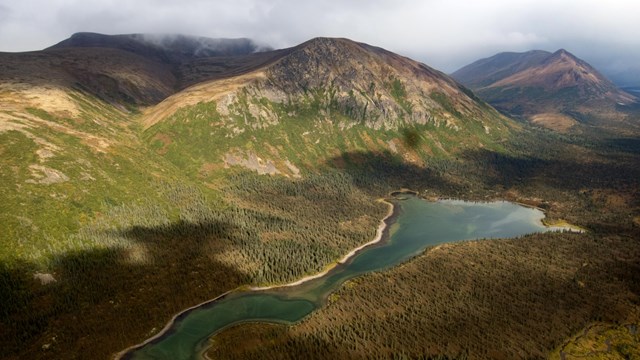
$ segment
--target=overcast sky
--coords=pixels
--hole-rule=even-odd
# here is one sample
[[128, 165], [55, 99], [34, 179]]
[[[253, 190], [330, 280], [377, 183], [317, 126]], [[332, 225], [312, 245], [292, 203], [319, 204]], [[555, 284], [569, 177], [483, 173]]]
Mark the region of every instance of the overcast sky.
[[248, 37], [276, 48], [292, 46], [316, 36], [344, 37], [382, 47], [416, 59], [445, 72], [450, 72], [470, 62], [503, 51], [522, 51], [537, 49], [552, 51], [563, 48], [586, 60], [610, 75], [633, 68], [640, 75], [640, 1], [632, 0], [353, 0], [223, 0], [0, 0], [0, 51], [21, 51], [41, 49], [61, 41], [75, 32], [87, 31], [109, 34], [138, 33], [179, 33], [212, 37]]

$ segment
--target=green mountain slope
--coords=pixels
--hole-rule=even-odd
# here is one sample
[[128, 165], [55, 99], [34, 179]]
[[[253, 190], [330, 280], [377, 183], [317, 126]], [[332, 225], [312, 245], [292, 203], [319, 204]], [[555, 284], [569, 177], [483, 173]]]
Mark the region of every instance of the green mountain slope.
[[[471, 148], [499, 149], [517, 126], [440, 72], [381, 49], [343, 39], [315, 39], [294, 48], [254, 54], [212, 57], [185, 57], [178, 64], [134, 50], [110, 47], [58, 47], [41, 52], [0, 54], [0, 150], [1, 158], [0, 233], [0, 357], [55, 358], [104, 358], [156, 332], [174, 312], [242, 285], [281, 283], [323, 270], [351, 249], [370, 240], [387, 207], [374, 201], [377, 194], [417, 176], [431, 176], [426, 163], [440, 164]], [[432, 184], [444, 192], [446, 181]]]
[[[160, 159], [154, 160], [138, 139], [137, 133], [139, 126], [132, 120], [137, 104], [153, 102], [170, 92], [172, 76], [160, 67], [141, 58], [117, 51], [106, 50], [57, 53], [2, 54], [3, 63], [0, 104], [3, 110], [0, 114], [3, 157], [3, 210], [0, 215], [7, 230], [2, 232], [3, 258], [43, 260], [56, 251], [57, 246], [68, 247], [64, 236], [73, 234], [82, 223], [94, 218], [105, 204], [118, 204], [138, 197], [138, 188], [147, 189], [152, 172], [168, 166]], [[147, 164], [149, 169], [138, 168], [136, 164]]]

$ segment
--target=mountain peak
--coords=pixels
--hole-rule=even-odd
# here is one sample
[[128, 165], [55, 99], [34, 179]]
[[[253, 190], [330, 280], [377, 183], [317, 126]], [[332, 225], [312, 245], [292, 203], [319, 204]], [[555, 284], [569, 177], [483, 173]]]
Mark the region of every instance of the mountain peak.
[[589, 67], [595, 71], [591, 66], [577, 57], [575, 55], [564, 49], [560, 49], [555, 52], [549, 56], [547, 62], [560, 61], [568, 62], [574, 64], [579, 64], [582, 66]]
[[[321, 109], [319, 116], [329, 120], [339, 113], [339, 118], [365, 123], [372, 128], [398, 128], [408, 123], [429, 123], [457, 128], [466, 120], [472, 118], [490, 120], [495, 114], [485, 109], [454, 81], [445, 75], [423, 64], [380, 48], [342, 38], [317, 37], [292, 48], [280, 50], [278, 58], [262, 67], [253, 69], [237, 86], [244, 88], [244, 92], [256, 98], [275, 103], [297, 103], [299, 108]], [[159, 121], [164, 111], [160, 105], [144, 122], [149, 126]], [[209, 97], [217, 83], [206, 84], [210, 90], [197, 92]], [[233, 92], [225, 95], [225, 101], [231, 101], [237, 94]], [[231, 111], [220, 105], [220, 112], [225, 113]], [[189, 101], [205, 101], [199, 97], [192, 97]], [[269, 113], [265, 107], [264, 112]]]
[[634, 101], [634, 97], [617, 88], [614, 84], [586, 62], [580, 59], [562, 47], [553, 53], [545, 52], [529, 52], [509, 55], [499, 54], [494, 57], [477, 61], [455, 72], [454, 77], [477, 92], [485, 101], [513, 115], [529, 117], [543, 113], [571, 114], [582, 113], [597, 114], [602, 117], [619, 117], [617, 107]]
[[211, 38], [178, 34], [144, 34], [140, 33], [132, 34], [109, 35], [89, 32], [79, 32], [51, 47], [44, 50], [82, 47], [107, 48], [112, 48], [131, 52], [151, 59], [174, 64], [188, 59], [219, 56], [227, 56], [246, 55], [261, 51], [270, 50], [270, 47], [262, 46], [247, 38], [230, 39], [226, 38]]
[[315, 37], [306, 41], [298, 46], [318, 46], [327, 45], [348, 44], [355, 44], [356, 42], [352, 40], [346, 38], [334, 37]]
[[295, 50], [305, 49], [307, 51], [321, 55], [328, 56], [335, 55], [340, 53], [345, 54], [352, 53], [353, 56], [359, 52], [368, 50], [367, 45], [345, 38], [323, 37], [315, 37], [293, 48]]
[[379, 47], [356, 41], [347, 38], [335, 37], [317, 37], [309, 40], [291, 49], [293, 50], [304, 49], [324, 49], [324, 51], [330, 51], [334, 53], [341, 53], [339, 52], [351, 53], [352, 55], [359, 54], [363, 55], [368, 54], [367, 56], [372, 55], [377, 55], [385, 57], [393, 57], [397, 59], [404, 59], [415, 63], [417, 62]]

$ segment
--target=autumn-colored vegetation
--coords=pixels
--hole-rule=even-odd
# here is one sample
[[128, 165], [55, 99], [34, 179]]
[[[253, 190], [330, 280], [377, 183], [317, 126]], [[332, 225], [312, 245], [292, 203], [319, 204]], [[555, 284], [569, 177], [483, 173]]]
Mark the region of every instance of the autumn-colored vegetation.
[[[469, 242], [443, 245], [430, 249], [415, 259], [388, 271], [367, 275], [347, 283], [330, 297], [329, 304], [296, 325], [255, 324], [241, 325], [225, 330], [212, 338], [209, 358], [295, 359], [300, 358], [445, 358], [492, 359], [543, 358], [555, 350], [559, 357], [588, 353], [591, 346], [597, 347], [601, 356], [632, 356], [638, 343], [632, 332], [639, 325], [638, 306], [640, 299], [640, 230], [630, 216], [638, 210], [637, 180], [628, 175], [636, 172], [631, 162], [618, 164], [616, 173], [598, 169], [604, 164], [588, 166], [590, 177], [581, 177], [576, 172], [545, 179], [558, 166], [541, 160], [507, 159], [498, 156], [487, 160], [487, 170], [500, 169], [507, 173], [500, 178], [507, 183], [512, 176], [520, 180], [502, 195], [547, 208], [551, 215], [561, 213], [589, 230], [583, 234], [537, 234], [518, 239]], [[627, 326], [590, 342], [570, 340], [593, 323], [612, 327]], [[531, 166], [542, 172], [533, 184], [527, 174]], [[538, 194], [543, 200], [522, 196], [530, 192]], [[591, 182], [599, 185], [586, 190]], [[622, 345], [607, 348], [608, 343]], [[575, 341], [569, 346], [564, 345], [566, 341]]]
[[[518, 240], [460, 244], [427, 253], [397, 269], [356, 280], [331, 297], [335, 302], [295, 327], [251, 328], [253, 342], [274, 341], [260, 357], [310, 355], [448, 358], [501, 355], [489, 351], [504, 343], [507, 355], [540, 356], [591, 321], [620, 321], [630, 313], [637, 291], [637, 227], [639, 212], [640, 147], [632, 126], [620, 134], [598, 129], [565, 135], [529, 128], [502, 116], [470, 92], [434, 70], [386, 51], [346, 40], [318, 39], [269, 57], [195, 61], [178, 70], [119, 50], [73, 49], [3, 55], [0, 64], [0, 296], [0, 358], [57, 359], [106, 358], [157, 333], [176, 312], [240, 286], [285, 283], [326, 268], [351, 249], [371, 240], [386, 207], [374, 200], [402, 187], [417, 190], [422, 196], [512, 200], [544, 208], [552, 219], [563, 219], [588, 229], [585, 235], [541, 235]], [[252, 353], [248, 341], [232, 342], [244, 329], [218, 335], [216, 351]], [[478, 321], [475, 334], [446, 326], [454, 315]], [[273, 164], [272, 175], [256, 175], [256, 165]], [[420, 336], [419, 330], [432, 335], [432, 327], [456, 338]], [[206, 79], [217, 79], [178, 93], [180, 86]], [[333, 328], [325, 316], [333, 313], [340, 328]], [[439, 296], [417, 293], [415, 289], [438, 292]], [[350, 307], [356, 303], [368, 312], [363, 314]], [[383, 314], [390, 324], [379, 322]]]
[[99, 359], [131, 345], [131, 338], [142, 339], [159, 330], [170, 314], [244, 284], [264, 285], [287, 282], [321, 270], [350, 250], [374, 237], [376, 225], [386, 209], [351, 184], [343, 174], [314, 175], [296, 182], [280, 178], [263, 179], [251, 174], [238, 174], [226, 190], [229, 200], [225, 207], [213, 206], [197, 188], [176, 184], [163, 184], [159, 190], [177, 208], [177, 217], [153, 203], [115, 207], [101, 219], [81, 229], [78, 237], [91, 237], [95, 243], [104, 243], [105, 247], [67, 253], [55, 257], [49, 271], [60, 281], [46, 286], [29, 277], [29, 272], [38, 270], [34, 264], [22, 263], [12, 267], [3, 265], [0, 280], [2, 306], [0, 339], [3, 357], [58, 358], [75, 354]]
[[[542, 146], [528, 156], [514, 157], [500, 154], [474, 153], [475, 161], [454, 165], [467, 169], [470, 177], [477, 175], [484, 186], [448, 185], [448, 189], [467, 190], [470, 197], [492, 197], [493, 190], [503, 188], [502, 196], [545, 208], [550, 216], [565, 217], [589, 230], [583, 234], [537, 234], [518, 239], [467, 242], [439, 246], [398, 267], [351, 281], [330, 297], [330, 303], [297, 325], [252, 324], [240, 325], [226, 330], [211, 338], [210, 358], [252, 358], [269, 359], [324, 358], [450, 358], [483, 359], [544, 358], [552, 352], [569, 359], [574, 354], [588, 354], [592, 346], [603, 356], [632, 356], [638, 343], [632, 332], [640, 323], [637, 306], [640, 299], [640, 229], [632, 220], [638, 209], [637, 151], [632, 142], [615, 141], [581, 150], [590, 155], [569, 163], [568, 158], [577, 156], [578, 152], [553, 154], [550, 146]], [[628, 334], [619, 339], [599, 337], [592, 341], [577, 342], [572, 338], [597, 323], [617, 330], [608, 334]], [[420, 188], [405, 176], [405, 182], [427, 195], [439, 187], [424, 186]], [[608, 343], [621, 345], [607, 348]]]
[[[348, 152], [341, 155], [342, 165], [333, 170], [334, 158], [322, 165], [323, 173], [310, 173], [300, 180], [229, 170], [222, 200], [190, 184], [158, 182], [153, 197], [163, 201], [109, 206], [107, 212], [82, 227], [74, 237], [80, 243], [106, 244], [58, 255], [47, 270], [59, 281], [45, 286], [31, 277], [40, 265], [26, 262], [2, 266], [2, 311], [0, 319], [3, 357], [56, 358], [77, 356], [106, 357], [157, 332], [172, 314], [240, 285], [282, 283], [319, 271], [353, 247], [370, 240], [385, 209], [372, 200], [402, 186], [417, 190], [423, 195], [478, 199], [507, 198], [546, 208], [551, 217], [563, 218], [590, 230], [584, 235], [539, 235], [516, 240], [467, 243], [442, 247], [387, 273], [370, 275], [341, 289], [332, 299], [336, 301], [301, 324], [277, 330], [272, 351], [260, 351], [259, 356], [294, 356], [308, 353], [357, 357], [375, 352], [381, 356], [424, 355], [493, 357], [492, 346], [505, 347], [507, 355], [542, 356], [591, 321], [626, 321], [636, 295], [637, 231], [632, 220], [638, 209], [636, 153], [635, 142], [594, 143], [586, 147], [568, 143], [573, 140], [540, 134], [551, 140], [532, 152], [525, 139], [512, 145], [508, 154], [486, 151], [465, 152], [460, 160], [433, 159], [425, 169], [408, 163], [389, 153]], [[218, 340], [218, 351], [249, 351], [236, 343]], [[425, 337], [434, 330], [447, 331], [448, 336]], [[460, 319], [457, 327], [450, 329], [452, 317]], [[470, 326], [472, 318], [476, 332], [462, 331]], [[385, 316], [392, 322], [379, 324], [380, 316]], [[356, 311], [356, 304], [367, 312]]]
[[[612, 235], [604, 237], [574, 234], [543, 234], [512, 240], [483, 241], [444, 245], [428, 250], [416, 259], [391, 270], [362, 277], [346, 284], [331, 297], [332, 302], [297, 325], [241, 325], [222, 332], [212, 339], [211, 358], [258, 358], [262, 359], [329, 358], [392, 358], [402, 356], [412, 358], [445, 356], [449, 358], [489, 359], [543, 358], [568, 338], [592, 322], [627, 323], [640, 321], [632, 315], [637, 307], [640, 253], [633, 237]], [[247, 339], [239, 334], [251, 334]], [[622, 258], [618, 251], [626, 251]]]

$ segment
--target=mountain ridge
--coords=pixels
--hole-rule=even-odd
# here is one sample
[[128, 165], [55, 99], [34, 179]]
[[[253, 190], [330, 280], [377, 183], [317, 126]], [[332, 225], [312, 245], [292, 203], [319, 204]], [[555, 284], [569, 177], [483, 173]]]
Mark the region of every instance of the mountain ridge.
[[523, 117], [536, 124], [563, 132], [568, 131], [578, 125], [587, 123], [605, 126], [627, 126], [624, 121], [638, 102], [638, 98], [620, 89], [612, 82], [585, 61], [577, 57], [563, 48], [552, 53], [538, 50], [521, 53], [502, 53], [471, 63], [450, 75], [472, 89], [483, 99], [502, 111], [516, 117]]
[[[479, 100], [470, 92], [445, 75], [420, 63], [379, 48], [345, 39], [316, 38], [291, 48], [283, 49], [266, 64], [239, 76], [209, 80], [191, 86], [146, 109], [140, 118], [147, 140], [166, 157], [195, 159], [181, 165], [198, 171], [249, 163], [252, 170], [294, 176], [300, 175], [288, 165], [311, 171], [319, 164], [336, 161], [336, 154], [358, 150], [401, 155], [415, 165], [424, 165], [424, 156], [449, 157], [465, 148], [497, 147], [518, 125]], [[202, 150], [213, 140], [219, 144], [206, 152]], [[260, 158], [261, 165], [252, 160]]]
[[[502, 52], [487, 58], [480, 59], [455, 71], [451, 75], [453, 78], [471, 88], [478, 88], [489, 85], [499, 79], [512, 75], [530, 66], [539, 64], [552, 53], [542, 50], [531, 50], [526, 52]], [[484, 77], [479, 75], [484, 73]]]
[[87, 32], [80, 32], [73, 34], [67, 39], [45, 49], [44, 51], [55, 49], [84, 47], [113, 48], [131, 52], [160, 61], [175, 64], [189, 59], [218, 56], [229, 56], [246, 55], [272, 49], [267, 46], [262, 46], [247, 38], [212, 38], [179, 34], [146, 34], [142, 33], [110, 35]]
[[[438, 119], [455, 127], [453, 112], [467, 116], [481, 113], [487, 109], [479, 106], [469, 93], [446, 75], [423, 64], [376, 47], [342, 38], [315, 38], [294, 47], [283, 50], [266, 65], [246, 74], [240, 79], [257, 82], [249, 91], [254, 91], [256, 95], [279, 103], [286, 99], [310, 97], [313, 91], [320, 90], [328, 93], [319, 95], [317, 100], [355, 117], [392, 119], [409, 118], [423, 124], [434, 119], [430, 113], [435, 109], [448, 114]], [[208, 86], [221, 83], [214, 80], [185, 89], [185, 93], [201, 93], [203, 99], [216, 90], [202, 91]], [[435, 89], [447, 98], [456, 99], [444, 106], [430, 96]], [[160, 121], [158, 116], [150, 115], [145, 121], [145, 127]]]

